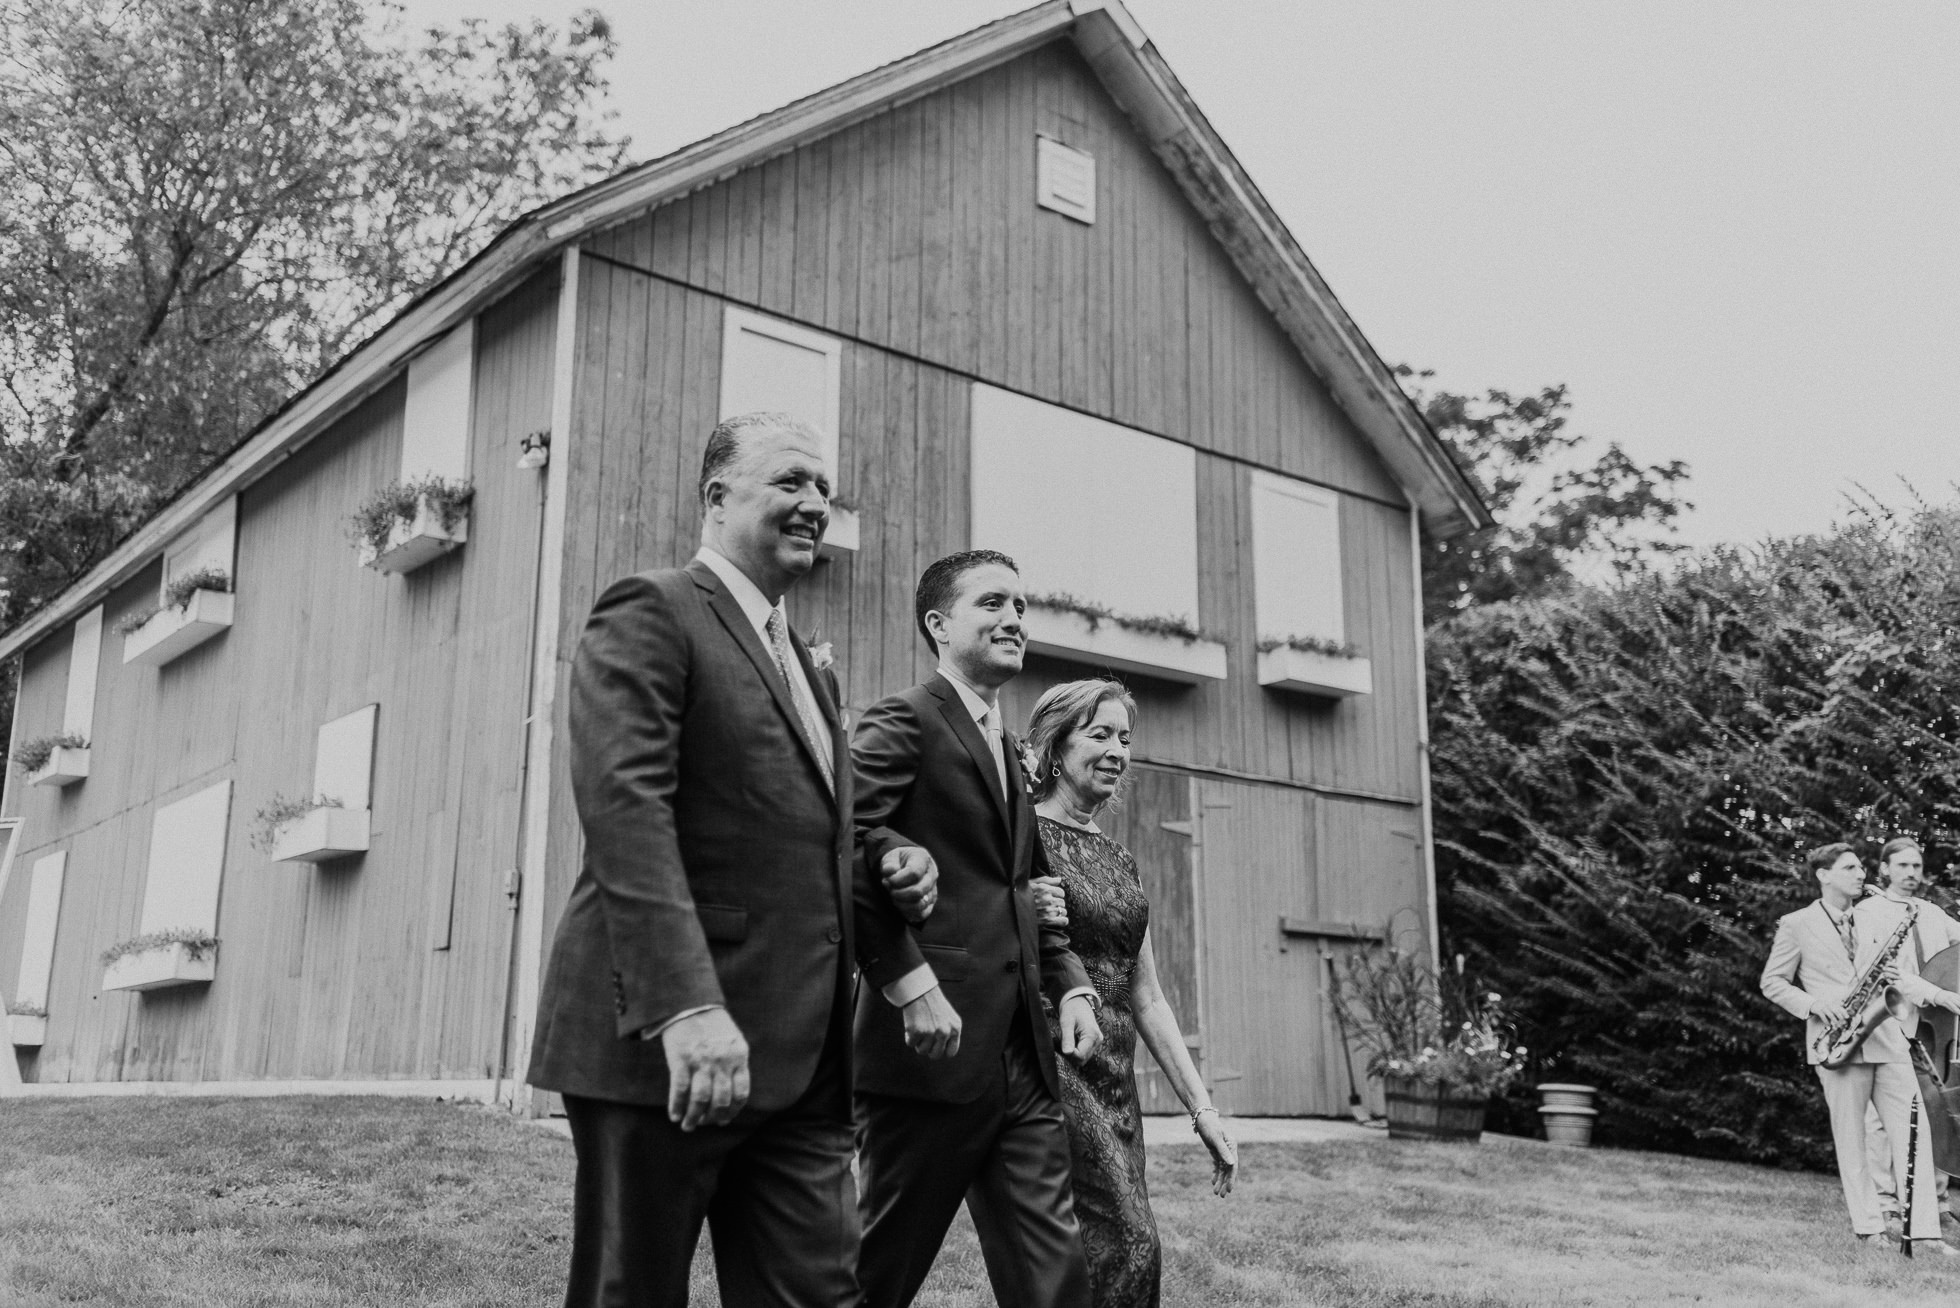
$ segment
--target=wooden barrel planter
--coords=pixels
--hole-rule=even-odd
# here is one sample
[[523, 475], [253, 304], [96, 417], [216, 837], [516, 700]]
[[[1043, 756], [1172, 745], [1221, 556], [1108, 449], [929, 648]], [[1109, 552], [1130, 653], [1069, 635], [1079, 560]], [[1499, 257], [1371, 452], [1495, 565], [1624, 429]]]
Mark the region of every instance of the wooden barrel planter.
[[1488, 1103], [1487, 1096], [1463, 1094], [1412, 1078], [1390, 1077], [1384, 1079], [1389, 1137], [1393, 1139], [1407, 1139], [1476, 1142], [1483, 1131]]

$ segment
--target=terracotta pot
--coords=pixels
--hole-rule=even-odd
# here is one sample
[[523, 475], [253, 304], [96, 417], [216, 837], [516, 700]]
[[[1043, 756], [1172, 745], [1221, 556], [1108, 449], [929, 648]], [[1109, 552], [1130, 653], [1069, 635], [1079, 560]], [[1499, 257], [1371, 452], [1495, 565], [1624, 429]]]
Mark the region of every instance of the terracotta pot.
[[1597, 1090], [1591, 1086], [1567, 1083], [1545, 1083], [1536, 1087], [1542, 1099], [1539, 1110], [1548, 1142], [1574, 1147], [1588, 1147], [1597, 1113], [1592, 1103]]
[[1489, 1097], [1451, 1090], [1413, 1078], [1392, 1076], [1384, 1079], [1389, 1138], [1477, 1142], [1483, 1130]]

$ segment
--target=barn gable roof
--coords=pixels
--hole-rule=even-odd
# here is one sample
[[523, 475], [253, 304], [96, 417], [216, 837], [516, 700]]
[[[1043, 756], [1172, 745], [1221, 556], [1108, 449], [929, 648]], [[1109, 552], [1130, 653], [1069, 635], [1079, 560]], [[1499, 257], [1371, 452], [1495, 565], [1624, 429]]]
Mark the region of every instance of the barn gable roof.
[[415, 299], [399, 315], [291, 401], [48, 606], [0, 638], [0, 659], [19, 653], [141, 570], [177, 535], [225, 497], [236, 494], [395, 378], [404, 364], [453, 326], [486, 308], [569, 244], [806, 143], [1062, 39], [1070, 39], [1170, 173], [1304, 359], [1413, 500], [1427, 529], [1446, 536], [1490, 523], [1483, 502], [1278, 217], [1136, 23], [1117, 0], [1050, 0], [785, 106], [541, 207], [522, 217], [462, 268]]

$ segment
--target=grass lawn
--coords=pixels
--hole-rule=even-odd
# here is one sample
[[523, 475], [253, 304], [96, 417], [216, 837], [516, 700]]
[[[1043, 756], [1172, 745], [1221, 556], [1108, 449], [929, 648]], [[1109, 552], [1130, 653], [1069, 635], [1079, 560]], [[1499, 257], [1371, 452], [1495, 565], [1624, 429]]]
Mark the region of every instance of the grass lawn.
[[[364, 1099], [184, 1100], [103, 1099], [0, 1102], [0, 1304], [210, 1308], [235, 1305], [546, 1305], [558, 1303], [567, 1256], [572, 1152], [568, 1142], [479, 1107]], [[1248, 1146], [1239, 1192], [1223, 1202], [1210, 1196], [1200, 1151], [1162, 1148], [1151, 1156], [1153, 1196], [1166, 1247], [1165, 1304], [1465, 1308], [1521, 1304], [1946, 1305], [1960, 1297], [1960, 1265], [1862, 1254], [1852, 1246], [1833, 1179], [1635, 1153], [1562, 1151], [1527, 1143], [1453, 1146], [1379, 1142]], [[963, 1218], [920, 1302], [922, 1308], [979, 1308], [992, 1303], [970, 1228]], [[716, 1303], [705, 1268], [697, 1268], [697, 1304]]]

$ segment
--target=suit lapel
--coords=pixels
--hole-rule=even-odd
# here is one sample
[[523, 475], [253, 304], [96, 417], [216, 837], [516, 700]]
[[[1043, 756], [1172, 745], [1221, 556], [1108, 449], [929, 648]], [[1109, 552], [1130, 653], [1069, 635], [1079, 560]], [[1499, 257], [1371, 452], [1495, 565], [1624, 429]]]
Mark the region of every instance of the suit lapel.
[[1028, 796], [1025, 774], [1020, 764], [1019, 742], [1010, 734], [1004, 733], [1003, 750], [1010, 793], [1010, 808], [1014, 841], [1015, 865], [1010, 874], [1027, 864], [1028, 847], [1034, 828], [1032, 806]]
[[943, 676], [935, 676], [929, 686], [941, 702], [941, 713], [953, 730], [980, 775], [984, 791], [990, 797], [1003, 834], [1012, 836], [1012, 821], [1006, 797], [1001, 790], [992, 754], [978, 725], [968, 712], [965, 702]]
[[[729, 634], [748, 657], [809, 760], [821, 779], [822, 768], [815, 754], [815, 744], [807, 738], [788, 685], [770, 653], [739, 604], [706, 565], [690, 564], [687, 570], [708, 595], [708, 604]], [[792, 651], [801, 643], [790, 639]], [[825, 697], [819, 693], [816, 697], [820, 703]]]

